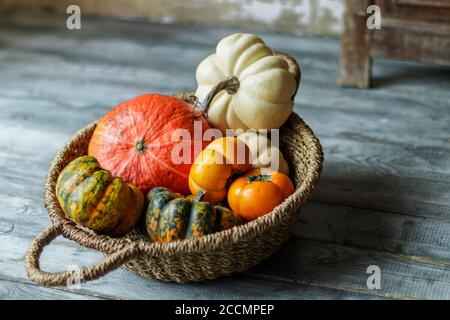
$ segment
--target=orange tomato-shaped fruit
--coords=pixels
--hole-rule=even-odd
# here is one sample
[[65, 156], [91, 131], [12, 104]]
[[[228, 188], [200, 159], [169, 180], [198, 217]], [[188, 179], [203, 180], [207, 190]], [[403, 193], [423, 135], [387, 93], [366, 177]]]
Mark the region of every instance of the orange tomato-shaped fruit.
[[251, 169], [250, 158], [250, 152], [248, 146], [243, 142], [235, 137], [224, 137], [213, 141], [197, 156], [190, 170], [189, 179], [189, 187], [192, 194], [195, 195], [202, 189], [206, 191], [205, 201], [216, 203], [226, 198], [227, 194], [227, 189], [230, 180], [235, 173], [243, 173]]
[[277, 206], [283, 202], [285, 198], [291, 195], [294, 191], [294, 186], [289, 177], [282, 173], [268, 169], [263, 168], [252, 170], [232, 183], [228, 191], [228, 202], [231, 209], [243, 218], [247, 220], [253, 220], [272, 211]]

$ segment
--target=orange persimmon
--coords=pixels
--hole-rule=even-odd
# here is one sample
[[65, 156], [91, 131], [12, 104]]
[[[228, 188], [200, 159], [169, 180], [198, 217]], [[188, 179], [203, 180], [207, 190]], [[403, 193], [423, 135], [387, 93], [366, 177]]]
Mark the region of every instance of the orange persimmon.
[[268, 169], [256, 169], [249, 172], [232, 183], [228, 191], [228, 202], [231, 209], [243, 218], [247, 220], [253, 220], [271, 211], [280, 204], [290, 195], [294, 192], [294, 187], [289, 177], [282, 173]]
[[224, 137], [213, 141], [197, 156], [190, 170], [189, 179], [189, 187], [191, 192], [194, 196], [202, 189], [206, 191], [205, 200], [212, 203], [216, 203], [226, 198], [227, 194], [227, 189], [230, 180], [235, 173], [241, 174], [251, 169], [250, 158], [250, 151], [246, 144], [235, 137]]

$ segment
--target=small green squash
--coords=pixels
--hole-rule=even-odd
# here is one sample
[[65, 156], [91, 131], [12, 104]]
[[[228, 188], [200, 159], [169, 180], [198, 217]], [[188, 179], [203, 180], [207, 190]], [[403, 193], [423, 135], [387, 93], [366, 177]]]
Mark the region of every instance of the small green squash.
[[82, 156], [69, 163], [63, 170], [58, 178], [56, 188], [56, 194], [59, 202], [66, 216], [83, 226], [87, 227], [100, 233], [116, 236], [125, 234], [133, 229], [140, 218], [144, 205], [144, 197], [141, 191], [134, 186], [123, 181], [122, 179], [113, 177], [110, 172], [102, 169], [96, 159], [91, 156]]
[[181, 194], [175, 193], [166, 188], [158, 187], [151, 190], [147, 195], [146, 225], [148, 234], [151, 241], [162, 242], [168, 242], [186, 238], [195, 238], [212, 233], [228, 229], [243, 223], [242, 219], [229, 209], [221, 206], [215, 206], [208, 202], [202, 201], [205, 191], [198, 192], [195, 198], [191, 196], [185, 197]]

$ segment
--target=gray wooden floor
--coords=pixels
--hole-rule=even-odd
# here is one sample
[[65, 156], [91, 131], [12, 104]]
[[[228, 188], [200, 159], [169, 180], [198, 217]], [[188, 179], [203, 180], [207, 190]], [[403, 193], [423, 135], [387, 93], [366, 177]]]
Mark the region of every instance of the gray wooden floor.
[[[147, 92], [170, 93], [195, 89], [194, 72], [198, 63], [213, 51], [218, 40], [235, 30], [152, 24], [140, 22], [83, 19], [81, 31], [67, 31], [64, 17], [21, 16], [16, 14], [0, 17], [0, 298], [51, 299], [219, 299], [269, 298], [280, 299], [406, 299], [411, 298], [450, 299], [450, 69], [377, 60], [374, 65], [375, 88], [371, 90], [343, 89], [336, 85], [339, 45], [339, 40], [276, 34], [259, 33], [272, 47], [295, 56], [302, 66], [303, 80], [295, 109], [310, 125], [322, 141], [326, 158], [324, 171], [318, 190], [304, 207], [299, 225], [286, 245], [271, 258], [250, 271], [227, 278], [198, 284], [180, 285], [148, 280], [124, 270], [118, 270], [99, 280], [84, 285], [78, 290], [39, 287], [27, 279], [23, 265], [24, 253], [32, 240], [50, 221], [43, 206], [43, 184], [47, 169], [55, 153], [76, 130], [102, 115], [117, 103]], [[44, 253], [42, 265], [45, 270], [64, 270], [69, 265], [95, 263], [102, 256], [59, 237]], [[374, 264], [381, 267], [381, 290], [368, 290], [366, 268]]]

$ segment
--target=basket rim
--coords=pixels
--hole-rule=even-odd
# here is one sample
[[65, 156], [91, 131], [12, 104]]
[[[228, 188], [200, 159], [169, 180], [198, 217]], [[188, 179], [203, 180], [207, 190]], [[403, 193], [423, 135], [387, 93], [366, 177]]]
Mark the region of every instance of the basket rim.
[[126, 246], [134, 245], [143, 253], [156, 256], [161, 255], [168, 255], [183, 254], [200, 251], [204, 252], [216, 250], [223, 246], [236, 244], [244, 239], [248, 240], [257, 236], [279, 221], [289, 218], [296, 213], [314, 190], [318, 183], [323, 163], [323, 154], [321, 144], [310, 128], [294, 111], [285, 125], [295, 125], [307, 139], [308, 164], [305, 178], [296, 188], [294, 193], [285, 200], [271, 212], [248, 223], [223, 231], [192, 239], [185, 239], [166, 243], [150, 242], [142, 240], [133, 240], [126, 238], [114, 238], [104, 235], [100, 235], [85, 229], [64, 215], [55, 194], [56, 182], [60, 172], [57, 168], [63, 157], [78, 138], [96, 127], [96, 121], [81, 129], [69, 140], [63, 148], [58, 151], [49, 169], [45, 185], [44, 202], [53, 224], [61, 224], [63, 236], [76, 242], [82, 246], [98, 250], [106, 254], [110, 254]]

